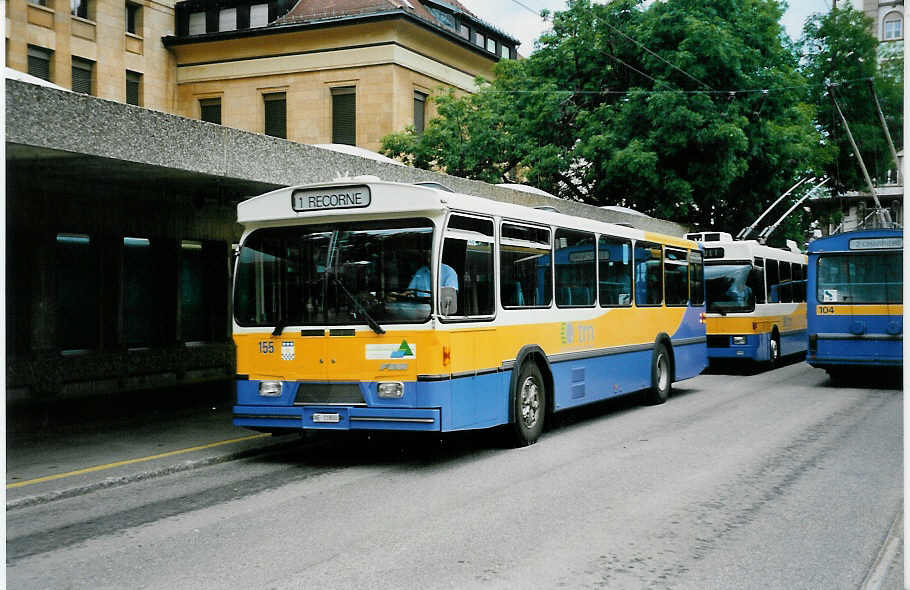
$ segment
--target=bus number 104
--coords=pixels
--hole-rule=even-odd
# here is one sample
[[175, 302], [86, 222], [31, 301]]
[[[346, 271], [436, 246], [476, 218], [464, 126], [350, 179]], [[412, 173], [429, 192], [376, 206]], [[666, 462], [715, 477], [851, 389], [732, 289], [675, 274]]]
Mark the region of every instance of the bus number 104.
[[274, 342], [270, 341], [259, 341], [258, 346], [259, 344], [259, 353], [264, 354], [273, 354], [275, 350]]
[[836, 312], [836, 308], [833, 306], [817, 306], [817, 315], [834, 315]]

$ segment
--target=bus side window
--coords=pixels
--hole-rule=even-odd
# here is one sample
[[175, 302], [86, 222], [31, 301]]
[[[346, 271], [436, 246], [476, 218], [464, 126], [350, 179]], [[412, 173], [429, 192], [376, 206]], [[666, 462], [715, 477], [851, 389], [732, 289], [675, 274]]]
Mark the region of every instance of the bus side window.
[[693, 250], [688, 253], [690, 273], [689, 275], [690, 305], [697, 306], [702, 306], [705, 302], [705, 281], [703, 257], [701, 251]]
[[636, 305], [660, 305], [663, 300], [662, 273], [662, 249], [660, 244], [640, 241], [635, 243], [634, 256], [636, 299]]
[[503, 223], [501, 227], [500, 250], [500, 266], [501, 302], [504, 307], [548, 307], [552, 299], [552, 261], [549, 229], [508, 223]]
[[764, 304], [766, 301], [765, 276], [765, 271], [764, 266], [765, 262], [763, 258], [756, 257], [748, 278], [748, 285], [755, 296], [755, 304]]
[[792, 277], [791, 272], [791, 265], [789, 262], [781, 261], [779, 263], [780, 279], [780, 293], [779, 302], [788, 303], [793, 301], [792, 285], [791, 281]]
[[632, 304], [632, 241], [608, 236], [600, 236], [598, 243], [599, 287], [600, 306], [627, 306]]
[[440, 314], [453, 317], [482, 316], [493, 316], [495, 310], [493, 272], [493, 220], [453, 214], [450, 218], [444, 240], [439, 275], [440, 286], [439, 305]]
[[776, 303], [780, 302], [779, 292], [780, 284], [778, 260], [766, 259], [767, 294], [767, 303]]
[[557, 229], [555, 234], [554, 249], [556, 292], [556, 305], [562, 307], [590, 307], [595, 305], [596, 262], [594, 234], [573, 230]]

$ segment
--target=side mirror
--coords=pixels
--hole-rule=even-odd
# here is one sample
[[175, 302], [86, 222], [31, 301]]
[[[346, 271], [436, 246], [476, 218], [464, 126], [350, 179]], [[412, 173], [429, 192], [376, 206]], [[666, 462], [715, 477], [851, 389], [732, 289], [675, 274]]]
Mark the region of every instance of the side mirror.
[[440, 315], [447, 316], [455, 315], [457, 311], [457, 290], [453, 287], [445, 286], [440, 288], [439, 307]]

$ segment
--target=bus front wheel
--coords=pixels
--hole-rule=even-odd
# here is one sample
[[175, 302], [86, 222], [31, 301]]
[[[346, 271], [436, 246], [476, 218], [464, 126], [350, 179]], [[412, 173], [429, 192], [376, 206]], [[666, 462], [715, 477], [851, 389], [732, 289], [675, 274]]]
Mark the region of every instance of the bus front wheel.
[[666, 402], [669, 396], [672, 382], [670, 357], [665, 344], [659, 342], [655, 347], [652, 354], [651, 371], [651, 387], [645, 392], [644, 399], [644, 403], [648, 405], [658, 405]]
[[543, 430], [547, 396], [546, 387], [539, 369], [535, 363], [526, 361], [521, 368], [513, 394], [511, 433], [510, 442], [517, 447], [524, 447], [535, 443]]
[[769, 339], [768, 353], [769, 357], [767, 362], [769, 370], [777, 367], [780, 361], [781, 354], [780, 343], [780, 338], [776, 330]]

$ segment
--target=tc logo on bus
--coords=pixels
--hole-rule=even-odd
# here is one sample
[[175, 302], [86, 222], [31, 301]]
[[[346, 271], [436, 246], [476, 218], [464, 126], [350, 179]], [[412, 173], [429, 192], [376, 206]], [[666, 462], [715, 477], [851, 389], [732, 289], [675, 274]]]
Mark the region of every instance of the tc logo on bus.
[[594, 326], [588, 325], [577, 325], [573, 322], [561, 323], [560, 335], [562, 344], [587, 343], [592, 343], [595, 337], [594, 330]]

